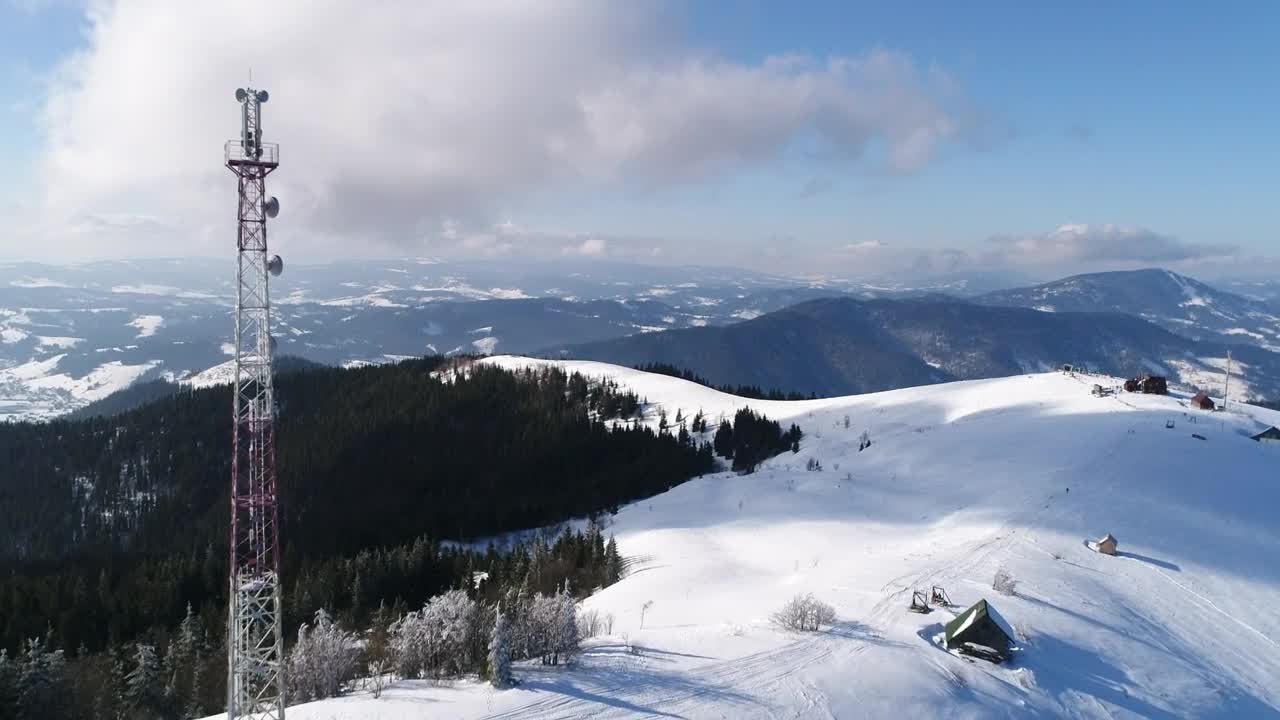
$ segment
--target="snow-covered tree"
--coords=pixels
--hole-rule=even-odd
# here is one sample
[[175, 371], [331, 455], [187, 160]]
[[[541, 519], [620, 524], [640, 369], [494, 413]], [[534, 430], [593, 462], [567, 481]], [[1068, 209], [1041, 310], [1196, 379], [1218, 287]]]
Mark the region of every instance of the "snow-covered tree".
[[453, 590], [432, 598], [422, 610], [405, 616], [391, 628], [391, 644], [397, 660], [396, 669], [403, 677], [455, 677], [473, 668], [479, 659], [476, 655], [474, 639], [477, 635], [478, 609], [474, 601], [462, 590]]
[[339, 627], [324, 609], [316, 611], [313, 625], [303, 624], [299, 629], [297, 641], [290, 655], [288, 679], [291, 687], [291, 697], [298, 701], [303, 701], [333, 697], [340, 693], [344, 685], [356, 675], [358, 648], [355, 636]]
[[463, 590], [453, 590], [430, 599], [426, 610], [431, 629], [436, 660], [434, 669], [437, 677], [451, 677], [460, 675], [473, 666], [476, 659], [472, 654], [473, 648], [470, 642], [477, 617], [477, 605]]
[[539, 595], [532, 599], [527, 620], [527, 634], [530, 656], [538, 656], [543, 664], [552, 664], [555, 647], [554, 632], [559, 619], [559, 607], [555, 596], [545, 596]]
[[511, 630], [511, 658], [516, 659], [526, 659], [533, 656], [529, 632], [530, 628], [529, 618], [531, 598], [531, 592], [527, 580], [518, 588], [507, 593], [505, 604], [505, 609]]
[[830, 605], [817, 599], [812, 593], [806, 593], [795, 597], [771, 616], [771, 620], [778, 626], [788, 630], [817, 632], [823, 625], [829, 625], [835, 622], [836, 618], [835, 609]]
[[116, 720], [126, 720], [129, 716], [127, 697], [127, 679], [130, 671], [131, 659], [129, 651], [126, 645], [121, 644], [111, 647], [108, 651], [111, 658], [110, 675], [109, 674], [111, 695], [109, 701], [111, 713], [107, 717], [112, 717]]
[[16, 678], [16, 717], [20, 719], [30, 718], [53, 719], [66, 717], [66, 702], [64, 682], [65, 663], [62, 650], [49, 652], [42, 639], [31, 639], [27, 643]]
[[135, 649], [133, 670], [125, 677], [125, 698], [127, 706], [132, 713], [131, 717], [147, 718], [157, 715], [162, 711], [165, 684], [160, 659], [153, 645], [145, 644], [138, 644]]
[[194, 677], [198, 672], [200, 631], [198, 618], [194, 612], [192, 606], [188, 604], [186, 614], [179, 627], [178, 632], [171, 642], [163, 663], [166, 685], [165, 692], [172, 699], [171, 705], [185, 709], [189, 707]]
[[503, 688], [510, 686], [512, 682], [511, 663], [511, 629], [509, 621], [499, 605], [495, 617], [488, 648], [488, 668], [491, 681], [494, 687]]
[[16, 716], [18, 666], [17, 662], [9, 657], [6, 649], [0, 648], [0, 718], [10, 718]]
[[183, 707], [183, 717], [188, 719], [193, 718], [199, 718], [205, 715], [201, 699], [202, 689], [202, 664], [197, 657], [197, 661], [193, 664], [187, 699]]
[[392, 613], [383, 603], [373, 615], [371, 625], [366, 635], [365, 652], [367, 670], [372, 680], [373, 694], [375, 698], [379, 697], [387, 679], [387, 675], [394, 667], [394, 655], [391, 641]]
[[418, 678], [422, 677], [428, 664], [427, 649], [427, 630], [421, 610], [407, 614], [391, 625], [389, 643], [394, 660], [393, 667], [398, 675], [405, 678]]
[[555, 630], [556, 652], [555, 660], [567, 664], [572, 656], [578, 651], [580, 643], [580, 636], [578, 631], [576, 602], [568, 590], [567, 581], [564, 589], [556, 597], [558, 607], [557, 622]]

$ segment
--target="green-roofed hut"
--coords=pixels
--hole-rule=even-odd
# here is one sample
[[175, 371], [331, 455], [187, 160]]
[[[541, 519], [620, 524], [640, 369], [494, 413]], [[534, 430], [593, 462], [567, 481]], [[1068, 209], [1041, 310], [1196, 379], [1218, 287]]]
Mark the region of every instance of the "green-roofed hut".
[[[983, 598], [945, 625], [945, 640], [947, 649], [957, 649], [981, 655], [992, 654], [1001, 661], [1009, 657], [1014, 635], [1013, 629], [1003, 617]], [[991, 653], [984, 652], [983, 648], [989, 648]]]

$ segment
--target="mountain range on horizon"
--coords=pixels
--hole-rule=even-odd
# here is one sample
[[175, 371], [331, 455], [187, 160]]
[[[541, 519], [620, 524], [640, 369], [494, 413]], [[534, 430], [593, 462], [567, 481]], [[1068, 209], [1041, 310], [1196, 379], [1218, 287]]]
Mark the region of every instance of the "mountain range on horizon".
[[[718, 382], [827, 394], [1012, 373], [1069, 362], [1088, 362], [1113, 372], [1162, 371], [1192, 386], [1212, 386], [1224, 369], [1226, 350], [1233, 348], [1244, 380], [1233, 394], [1276, 395], [1275, 351], [1280, 345], [1280, 303], [1266, 298], [1265, 287], [1253, 286], [1248, 297], [1161, 269], [1091, 273], [1028, 287], [980, 292], [962, 276], [917, 287], [895, 283], [807, 281], [720, 268], [667, 268], [610, 263], [525, 266], [412, 259], [291, 267], [276, 283], [273, 329], [282, 353], [324, 364], [382, 362], [430, 354], [536, 353], [599, 357], [631, 365], [657, 361], [684, 366]], [[92, 263], [78, 266], [5, 265], [0, 289], [0, 415], [14, 419], [52, 417], [81, 408], [139, 381], [191, 379], [224, 362], [229, 321], [228, 282], [212, 260]], [[849, 300], [845, 313], [815, 310], [831, 297]], [[1123, 312], [1164, 329], [1164, 333], [1113, 316]], [[972, 349], [964, 338], [990, 335], [989, 347]], [[945, 347], [970, 354], [948, 358]], [[1004, 313], [1023, 307], [1041, 313]]]

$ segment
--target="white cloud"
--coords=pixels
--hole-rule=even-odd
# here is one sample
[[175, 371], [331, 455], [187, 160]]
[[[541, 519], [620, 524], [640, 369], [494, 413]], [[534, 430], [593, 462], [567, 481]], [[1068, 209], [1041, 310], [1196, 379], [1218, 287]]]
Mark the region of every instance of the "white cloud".
[[1224, 268], [1239, 264], [1240, 259], [1234, 246], [1187, 242], [1166, 234], [1138, 226], [1105, 224], [1066, 224], [1048, 232], [989, 238], [984, 245], [968, 248], [941, 246], [926, 247], [872, 240], [845, 243], [819, 259], [823, 267], [868, 276], [930, 277], [958, 273], [1011, 273], [1048, 279], [1074, 273], [1158, 266], [1190, 272], [1206, 268]]
[[[173, 3], [157, 0], [102, 0], [88, 10], [87, 45], [58, 68], [45, 105], [40, 171], [48, 199], [37, 232], [66, 251], [114, 255], [221, 251], [227, 244], [234, 183], [221, 164], [222, 144], [238, 133], [238, 107], [231, 95], [250, 73], [273, 97], [264, 109], [264, 139], [281, 143], [281, 168], [268, 182], [284, 207], [272, 232], [277, 244], [353, 254], [375, 243], [414, 242], [462, 233], [462, 227], [493, 227], [511, 201], [556, 186], [658, 185], [696, 181], [778, 157], [794, 146], [897, 173], [918, 171], [948, 143], [968, 141], [978, 129], [953, 83], [938, 70], [920, 71], [906, 55], [884, 51], [837, 58], [771, 57], [755, 64], [729, 61], [671, 41], [674, 19], [661, 4], [550, 0], [536, 3], [272, 2]], [[145, 218], [143, 230], [106, 249], [66, 228], [89, 228], [104, 219]]]
[[869, 240], [859, 242], [846, 244], [843, 249], [849, 252], [857, 252], [874, 250], [878, 250], [884, 247], [883, 243], [877, 240]]
[[604, 240], [597, 238], [589, 238], [575, 245], [571, 245], [564, 247], [561, 254], [572, 255], [579, 255], [593, 257], [598, 257], [603, 256], [606, 252], [607, 244]]
[[1175, 237], [1137, 226], [1105, 224], [1098, 225], [1066, 224], [1050, 232], [1020, 236], [998, 236], [988, 240], [992, 247], [984, 254], [986, 258], [1015, 266], [1047, 266], [1094, 263], [1128, 263], [1151, 264], [1174, 263], [1206, 258], [1226, 257], [1234, 254], [1236, 247], [1228, 245], [1210, 245], [1184, 242]]

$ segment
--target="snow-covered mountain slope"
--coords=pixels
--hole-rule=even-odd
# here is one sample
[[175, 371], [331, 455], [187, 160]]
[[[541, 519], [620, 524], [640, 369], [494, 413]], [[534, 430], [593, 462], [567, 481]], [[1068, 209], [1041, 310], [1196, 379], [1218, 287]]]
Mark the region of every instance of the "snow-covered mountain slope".
[[1280, 310], [1274, 304], [1217, 289], [1195, 279], [1162, 269], [1145, 269], [1079, 275], [1032, 287], [1002, 290], [980, 296], [975, 300], [985, 304], [1028, 307], [1053, 312], [1120, 312], [1138, 315], [1172, 331], [1194, 339], [1252, 344], [1274, 351], [1280, 350]]
[[[272, 281], [273, 329], [281, 352], [328, 364], [382, 362], [400, 357], [433, 353], [532, 353], [551, 345], [580, 343], [632, 334], [735, 322], [813, 298], [849, 293], [865, 296], [913, 295], [926, 290], [964, 289], [963, 282], [918, 288], [835, 279], [797, 279], [732, 269], [697, 267], [655, 267], [598, 260], [587, 262], [446, 262], [427, 257], [312, 264], [290, 263], [287, 273]], [[225, 347], [230, 332], [233, 282], [231, 258], [101, 262], [62, 266], [0, 262], [0, 371], [62, 355], [59, 372], [76, 381], [117, 366], [148, 366], [145, 378], [184, 378], [226, 360]], [[14, 419], [48, 417], [82, 408], [91, 399], [71, 391], [55, 395], [0, 377], [0, 413]]]
[[[519, 687], [498, 692], [476, 682], [447, 687], [402, 681], [378, 699], [362, 694], [290, 708], [294, 720], [449, 718], [923, 718], [947, 717], [1208, 718], [1280, 717], [1280, 529], [1273, 514], [1280, 501], [1280, 450], [1253, 442], [1248, 435], [1280, 420], [1280, 413], [1239, 405], [1218, 414], [1192, 410], [1181, 396], [1091, 396], [1090, 387], [1107, 379], [1037, 374], [802, 402], [747, 401], [676, 379], [590, 362], [562, 362], [565, 369], [614, 378], [649, 400], [651, 416], [704, 413], [713, 421], [746, 404], [805, 431], [800, 451], [767, 461], [754, 475], [709, 475], [620, 510], [610, 528], [633, 565], [628, 577], [583, 602], [615, 618], [612, 636], [592, 640], [573, 669], [518, 668]], [[947, 620], [985, 597], [1017, 630], [1019, 650], [1008, 666], [954, 657], [930, 642]], [[828, 631], [802, 635], [779, 632], [767, 620], [787, 599], [806, 591], [835, 606], [840, 622]], [[907, 612], [912, 590], [943, 586], [959, 607], [919, 615]], [[1121, 541], [1118, 558], [1096, 554], [1083, 543], [1110, 531]], [[991, 579], [1003, 567], [1017, 580], [1016, 596], [993, 592]], [[500, 356], [488, 361], [514, 368], [542, 361]], [[873, 445], [858, 451], [865, 430]]]

